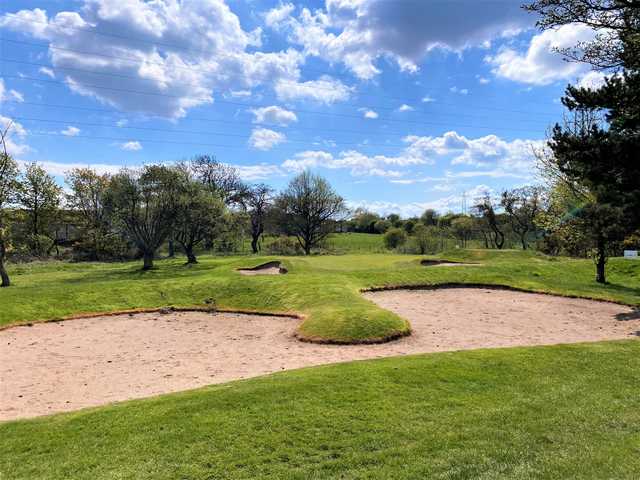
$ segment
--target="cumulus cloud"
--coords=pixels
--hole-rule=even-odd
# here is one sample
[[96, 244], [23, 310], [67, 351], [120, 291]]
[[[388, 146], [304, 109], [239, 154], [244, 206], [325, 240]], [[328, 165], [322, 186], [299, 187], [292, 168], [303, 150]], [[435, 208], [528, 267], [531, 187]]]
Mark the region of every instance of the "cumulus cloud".
[[119, 148], [125, 151], [139, 151], [143, 148], [140, 142], [136, 141], [130, 141], [119, 144]]
[[397, 111], [401, 112], [405, 112], [412, 111], [415, 109], [411, 106], [406, 104], [403, 104], [399, 107], [398, 107]]
[[[413, 202], [403, 203], [379, 200], [377, 201], [347, 201], [348, 207], [352, 209], [362, 208], [379, 214], [384, 216], [394, 213], [400, 214], [401, 217], [407, 218], [421, 215], [427, 209], [433, 209], [441, 213], [452, 212], [460, 212], [463, 198], [463, 192], [461, 191], [431, 201], [423, 202]], [[480, 200], [487, 195], [494, 196], [495, 192], [492, 188], [486, 185], [480, 184], [465, 190], [464, 194], [468, 205], [472, 205]]]
[[431, 50], [441, 48], [456, 51], [475, 46], [485, 47], [494, 38], [513, 34], [532, 25], [534, 20], [522, 10], [517, 2], [479, 2], [475, 0], [462, 0], [454, 2], [439, 2], [437, 6], [430, 2], [391, 2], [384, 0], [326, 0], [325, 8], [312, 11], [305, 7], [294, 17], [292, 8], [281, 6], [268, 12], [271, 26], [278, 29], [286, 28], [289, 34], [289, 40], [302, 46], [306, 54], [316, 56], [333, 63], [342, 62], [357, 76], [367, 80], [381, 72], [376, 65], [378, 58], [385, 57], [393, 59], [401, 70], [412, 72], [418, 71], [418, 62]]
[[363, 113], [363, 117], [366, 119], [376, 119], [379, 117], [378, 113], [370, 109], [358, 109]]
[[427, 95], [423, 97], [422, 100], [423, 103], [428, 103], [435, 102], [435, 99], [428, 95]]
[[275, 124], [281, 126], [285, 126], [298, 121], [298, 119], [295, 113], [277, 106], [269, 106], [250, 110], [254, 115], [254, 123], [266, 123]]
[[80, 129], [76, 127], [72, 126], [68, 126], [68, 127], [60, 132], [62, 135], [67, 136], [74, 137], [79, 135], [80, 131]]
[[493, 72], [496, 76], [523, 83], [538, 85], [546, 85], [556, 81], [574, 78], [585, 73], [588, 67], [583, 64], [565, 61], [562, 55], [557, 52], [558, 49], [573, 47], [582, 42], [592, 41], [595, 35], [594, 30], [586, 26], [578, 24], [569, 24], [555, 29], [547, 30], [532, 37], [527, 52], [521, 53], [512, 48], [501, 48], [496, 55], [486, 57], [485, 61], [493, 67]]
[[282, 176], [283, 174], [282, 170], [277, 165], [267, 164], [260, 164], [256, 165], [230, 165], [236, 169], [241, 179], [247, 181], [252, 181], [265, 180], [277, 176]]
[[[282, 167], [287, 170], [297, 172], [312, 168], [349, 169], [352, 176], [372, 176], [389, 177], [393, 183], [402, 184], [422, 183], [463, 178], [483, 177], [498, 178], [506, 177], [517, 178], [526, 178], [532, 175], [534, 164], [533, 147], [542, 145], [543, 141], [536, 141], [516, 139], [508, 141], [492, 135], [471, 139], [452, 131], [437, 137], [409, 135], [402, 140], [407, 144], [400, 153], [394, 156], [382, 155], [368, 155], [355, 150], [342, 151], [337, 155], [321, 150], [309, 150], [300, 152], [283, 162]], [[445, 177], [436, 177], [421, 175], [411, 169], [446, 162], [456, 167], [463, 166], [473, 167], [473, 170], [452, 172], [447, 172]], [[412, 178], [404, 178], [410, 173]]]
[[5, 139], [7, 151], [14, 158], [31, 151], [30, 147], [24, 143], [24, 140], [27, 135], [27, 130], [19, 123], [14, 121], [6, 116], [0, 115], [0, 130], [3, 132], [7, 132]]
[[[65, 73], [64, 80], [73, 91], [125, 110], [172, 118], [183, 117], [189, 108], [213, 102], [214, 92], [250, 90], [259, 85], [273, 86], [279, 80], [298, 81], [300, 76], [299, 64], [305, 59], [294, 49], [267, 53], [248, 50], [260, 45], [260, 31], [247, 32], [241, 27], [239, 19], [222, 0], [144, 2], [137, 0], [125, 2], [110, 0], [84, 0], [78, 11], [63, 11], [49, 17], [46, 11], [38, 8], [8, 13], [0, 17], [0, 26], [47, 42], [51, 47], [48, 52], [51, 63]], [[113, 74], [129, 77], [126, 89], [109, 90], [113, 85]], [[94, 32], [118, 32], [117, 36], [98, 35]], [[42, 70], [42, 74], [49, 75], [54, 71]], [[105, 73], [100, 76], [90, 72]]]
[[283, 101], [304, 100], [309, 100], [324, 104], [331, 104], [349, 99], [351, 94], [352, 88], [347, 86], [339, 80], [333, 78], [325, 74], [317, 80], [303, 82], [285, 81], [287, 80], [280, 81], [275, 84], [275, 91], [279, 99]]
[[264, 128], [254, 128], [248, 142], [251, 147], [255, 149], [265, 151], [270, 150], [276, 146], [286, 141], [286, 136], [279, 132]]
[[295, 6], [291, 3], [282, 3], [277, 6], [271, 9], [264, 14], [265, 24], [267, 26], [276, 29], [280, 28], [284, 23], [288, 20], [295, 9]]

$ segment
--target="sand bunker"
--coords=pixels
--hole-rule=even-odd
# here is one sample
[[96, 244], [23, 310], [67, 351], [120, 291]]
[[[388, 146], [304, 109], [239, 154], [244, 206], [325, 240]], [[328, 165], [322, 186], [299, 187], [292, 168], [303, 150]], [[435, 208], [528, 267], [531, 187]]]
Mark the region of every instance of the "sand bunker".
[[287, 273], [287, 269], [281, 266], [281, 262], [277, 261], [274, 261], [259, 265], [255, 267], [247, 268], [242, 268], [238, 269], [238, 272], [243, 275], [247, 275], [251, 276], [256, 275], [274, 275], [285, 274]]
[[420, 262], [422, 266], [441, 266], [445, 267], [458, 266], [478, 266], [481, 264], [473, 263], [455, 262], [453, 261], [441, 260], [425, 259]]
[[301, 367], [361, 359], [471, 348], [546, 344], [628, 338], [640, 332], [640, 315], [630, 308], [614, 304], [500, 290], [472, 288], [456, 288], [426, 291], [388, 291], [365, 294], [367, 298], [409, 319], [413, 327], [413, 335], [387, 344], [341, 346], [304, 343], [292, 338], [299, 320], [285, 317], [196, 312], [178, 312], [107, 316], [11, 328], [0, 332], [0, 420], [30, 417], [187, 389]]

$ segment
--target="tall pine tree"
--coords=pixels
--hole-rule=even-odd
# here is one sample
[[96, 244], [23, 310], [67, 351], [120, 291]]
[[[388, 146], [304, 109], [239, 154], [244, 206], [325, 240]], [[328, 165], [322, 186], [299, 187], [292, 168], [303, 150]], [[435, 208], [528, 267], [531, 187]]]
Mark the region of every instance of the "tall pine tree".
[[640, 227], [640, 0], [538, 0], [525, 8], [542, 15], [538, 25], [544, 30], [570, 24], [585, 24], [596, 31], [595, 39], [560, 51], [568, 60], [588, 63], [594, 68], [609, 74], [603, 85], [595, 89], [569, 85], [561, 102], [573, 113], [601, 113], [604, 120], [586, 128], [567, 128], [556, 124], [549, 142], [558, 169], [573, 182], [587, 188], [593, 201], [585, 206], [578, 214], [594, 242], [596, 267], [596, 281], [606, 283], [605, 269], [608, 247]]

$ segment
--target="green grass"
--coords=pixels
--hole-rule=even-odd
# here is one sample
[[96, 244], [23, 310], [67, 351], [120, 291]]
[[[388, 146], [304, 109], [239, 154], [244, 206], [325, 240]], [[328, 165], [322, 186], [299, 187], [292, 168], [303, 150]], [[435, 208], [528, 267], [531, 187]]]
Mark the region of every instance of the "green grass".
[[34, 420], [0, 424], [0, 478], [11, 480], [110, 479], [161, 480], [248, 479], [562, 479], [637, 479], [640, 466], [640, 341], [626, 341], [564, 346], [470, 351], [368, 361], [300, 370], [181, 393]]
[[[0, 479], [147, 480], [270, 479], [636, 479], [640, 470], [640, 341], [631, 340], [562, 346], [467, 351], [358, 362], [298, 370], [180, 393], [36, 419], [0, 424]], [[459, 282], [507, 285], [523, 289], [606, 299], [640, 306], [640, 263], [613, 258], [608, 267], [610, 285], [595, 284], [591, 261], [551, 258], [524, 251], [451, 251], [442, 258], [483, 263], [481, 267], [432, 268], [419, 266], [420, 257], [385, 254], [299, 257], [284, 258], [289, 275], [266, 277], [242, 277], [234, 270], [241, 266], [252, 266], [275, 257], [203, 257], [200, 265], [188, 268], [180, 260], [160, 261], [156, 270], [142, 274], [139, 263], [99, 264], [42, 263], [10, 266], [15, 286], [0, 291], [0, 324], [30, 322], [82, 313], [137, 308], [198, 305], [213, 297], [221, 307], [270, 311], [294, 311], [307, 315], [300, 332], [310, 338], [361, 342], [406, 330], [405, 321], [363, 299], [358, 291], [375, 286], [420, 285]]]
[[611, 259], [608, 270], [610, 284], [602, 286], [593, 282], [593, 265], [591, 261], [549, 257], [521, 251], [458, 250], [441, 256], [452, 260], [480, 262], [484, 266], [443, 268], [422, 267], [418, 256], [385, 254], [296, 257], [282, 258], [290, 273], [280, 276], [244, 277], [234, 270], [239, 267], [256, 265], [279, 257], [201, 257], [201, 263], [193, 267], [184, 267], [182, 259], [159, 261], [155, 270], [143, 273], [138, 262], [118, 263], [66, 263], [56, 262], [10, 266], [14, 287], [0, 290], [0, 325], [55, 319], [84, 313], [167, 306], [201, 306], [207, 298], [214, 298], [219, 307], [274, 312], [293, 312], [304, 314], [306, 319], [299, 329], [301, 336], [325, 341], [348, 342], [373, 341], [404, 334], [410, 328], [404, 320], [362, 298], [359, 290], [384, 285], [420, 285], [459, 282], [505, 285], [531, 290], [612, 300], [640, 306], [640, 263], [621, 259]]

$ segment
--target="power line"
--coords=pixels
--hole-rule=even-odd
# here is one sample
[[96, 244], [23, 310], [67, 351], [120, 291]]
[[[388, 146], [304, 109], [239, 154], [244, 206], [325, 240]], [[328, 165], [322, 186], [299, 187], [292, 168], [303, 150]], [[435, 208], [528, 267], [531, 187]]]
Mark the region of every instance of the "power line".
[[[245, 134], [237, 134], [222, 132], [199, 131], [178, 129], [168, 129], [152, 127], [121, 126], [71, 120], [67, 121], [63, 120], [34, 118], [18, 116], [14, 116], [12, 119], [22, 121], [32, 122], [51, 123], [67, 125], [71, 124], [75, 125], [88, 126], [107, 128], [130, 129], [148, 131], [152, 131], [170, 133], [178, 133], [199, 135], [245, 138], [249, 137]], [[338, 146], [365, 146], [382, 147], [405, 148], [408, 144], [383, 144], [356, 142], [338, 142], [331, 140], [332, 144]], [[287, 142], [310, 144], [315, 142], [307, 140], [292, 139], [287, 137]]]
[[[79, 111], [98, 112], [116, 115], [127, 120], [126, 116], [131, 114], [124, 114], [117, 110], [103, 108], [66, 105], [25, 101], [10, 100], [6, 100], [5, 103], [11, 103], [19, 105], [26, 105], [55, 109], [75, 110]], [[381, 131], [341, 129], [335, 129], [312, 127], [305, 127], [297, 125], [289, 125], [285, 127], [295, 131], [300, 130], [324, 133], [331, 133], [381, 136], [386, 135], [390, 136], [395, 135], [403, 136], [407, 134], [406, 132], [391, 131], [387, 130]], [[244, 122], [225, 119], [193, 116], [189, 115], [189, 120], [210, 123], [222, 123], [226, 125], [233, 125], [253, 127], [283, 128], [285, 126], [272, 123], [262, 122]], [[78, 123], [74, 120], [69, 120], [65, 123]]]
[[[386, 117], [379, 117], [378, 120], [388, 122], [426, 126], [439, 126], [463, 128], [473, 128], [493, 130], [498, 130], [495, 126], [469, 125], [460, 124], [454, 125], [448, 123], [394, 119]], [[156, 96], [174, 98], [187, 98], [196, 99], [193, 97], [186, 97], [168, 94], [153, 92], [148, 92], [89, 84], [74, 81], [74, 85], [126, 93]], [[290, 108], [289, 110], [293, 112], [356, 119], [361, 120], [363, 116], [344, 113], [332, 112], [325, 112], [309, 110]], [[14, 79], [57, 84], [69, 86], [67, 82], [56, 80], [48, 80], [25, 76], [9, 75], [5, 75], [4, 78], [14, 78]], [[267, 106], [226, 100], [217, 100], [218, 103], [240, 106], [258, 108]], [[498, 127], [502, 130], [509, 131], [530, 132], [532, 129]]]
[[[0, 61], [10, 63], [22, 64], [49, 68], [53, 70], [69, 71], [73, 71], [95, 75], [99, 75], [130, 80], [140, 80], [140, 77], [138, 77], [107, 72], [99, 72], [90, 70], [71, 67], [59, 67], [49, 64], [25, 61], [0, 57]], [[485, 118], [485, 115], [474, 115], [466, 113], [447, 113], [437, 112], [436, 115], [442, 116], [446, 116], [478, 118]], [[374, 110], [398, 111], [398, 107], [391, 107], [375, 105], [364, 105], [358, 107]], [[530, 112], [515, 110], [511, 110], [508, 112], [530, 115]], [[199, 87], [202, 85], [191, 83], [181, 83], [182, 86], [190, 86]], [[420, 108], [419, 111], [433, 115], [433, 112], [429, 112], [423, 108]], [[549, 114], [538, 113], [538, 115], [548, 116]], [[447, 105], [441, 102], [438, 102], [440, 105]], [[278, 98], [272, 96], [272, 98]]]
[[[64, 51], [80, 54], [127, 61], [137, 64], [143, 64], [141, 63], [166, 67], [166, 63], [141, 60], [139, 58], [123, 57], [62, 47], [58, 47], [46, 44], [2, 38], [0, 41], [33, 46], [48, 49]], [[465, 108], [475, 108], [479, 110], [487, 110], [514, 113], [520, 113], [530, 115], [548, 115], [552, 113], [523, 110], [517, 110], [494, 107], [465, 105]], [[423, 99], [413, 98], [404, 98], [385, 95], [369, 94], [359, 94], [363, 96], [374, 96], [378, 98], [386, 98], [404, 102], [417, 102], [422, 103]], [[299, 88], [310, 88], [316, 90], [322, 90], [335, 92], [335, 89], [313, 85], [315, 86], [311, 86], [295, 81], [281, 80], [279, 82], [292, 84]], [[172, 65], [171, 68], [203, 72], [201, 73], [212, 74], [207, 70], [199, 68], [186, 66]], [[438, 101], [439, 105], [461, 107], [456, 104]], [[99, 72], [91, 72], [97, 74]]]

